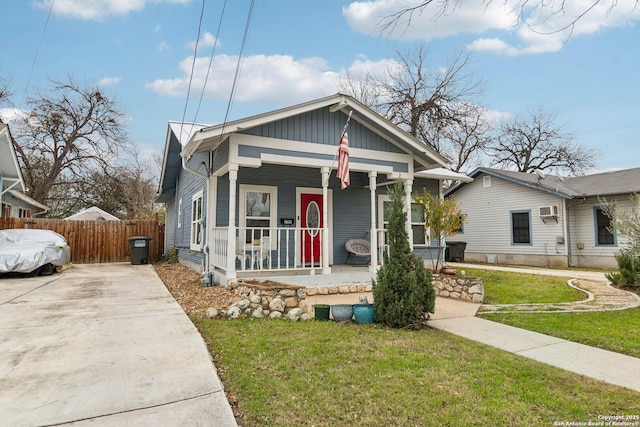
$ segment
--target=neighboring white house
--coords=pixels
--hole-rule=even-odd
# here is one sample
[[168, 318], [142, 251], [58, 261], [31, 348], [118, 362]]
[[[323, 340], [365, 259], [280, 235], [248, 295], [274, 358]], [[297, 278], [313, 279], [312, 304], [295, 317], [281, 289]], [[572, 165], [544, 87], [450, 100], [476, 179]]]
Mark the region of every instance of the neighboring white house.
[[83, 209], [76, 213], [63, 219], [68, 220], [96, 220], [103, 221], [101, 220], [115, 221], [119, 221], [120, 219], [113, 215], [95, 206]]
[[463, 183], [447, 191], [446, 196], [454, 196], [467, 216], [462, 232], [455, 236], [448, 238], [447, 242], [466, 242], [464, 261], [472, 262], [542, 266], [616, 268], [615, 253], [627, 244], [625, 238], [610, 230], [610, 219], [603, 213], [604, 201], [615, 202], [616, 209], [629, 210], [640, 207], [634, 205], [631, 196], [640, 193], [640, 168], [568, 178], [549, 175], [508, 171], [481, 167], [469, 174], [475, 180], [470, 183]]
[[0, 202], [1, 206], [0, 213], [0, 217], [6, 218], [11, 217], [35, 217], [48, 211], [48, 207], [38, 202], [23, 193], [27, 190], [26, 189], [13, 145], [13, 140], [8, 125], [0, 121]]

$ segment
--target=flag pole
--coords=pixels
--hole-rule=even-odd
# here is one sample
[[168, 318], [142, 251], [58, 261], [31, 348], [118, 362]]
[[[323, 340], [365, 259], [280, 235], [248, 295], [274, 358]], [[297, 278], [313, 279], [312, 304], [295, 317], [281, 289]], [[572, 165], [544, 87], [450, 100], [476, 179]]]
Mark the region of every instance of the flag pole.
[[[349, 112], [348, 118], [343, 129], [341, 136], [339, 140], [340, 141], [341, 141], [347, 131], [353, 111], [351, 109]], [[330, 171], [332, 171], [334, 167], [337, 157], [338, 153], [338, 149], [334, 156], [331, 166]]]

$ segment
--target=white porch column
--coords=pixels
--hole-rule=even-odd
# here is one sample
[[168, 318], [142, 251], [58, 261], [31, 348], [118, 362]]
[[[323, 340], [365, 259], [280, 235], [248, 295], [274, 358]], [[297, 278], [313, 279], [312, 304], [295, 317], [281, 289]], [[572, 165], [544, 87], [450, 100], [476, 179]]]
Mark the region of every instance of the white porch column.
[[376, 205], [377, 171], [370, 171], [369, 174], [370, 199], [371, 219], [370, 242], [371, 254], [369, 272], [376, 273], [378, 269], [378, 246], [376, 216]]
[[331, 269], [329, 265], [329, 247], [328, 206], [328, 187], [330, 172], [330, 167], [321, 167], [322, 181], [322, 194], [323, 198], [322, 215], [323, 220], [322, 241], [322, 274], [331, 274]]
[[237, 278], [235, 265], [236, 257], [236, 226], [235, 222], [236, 214], [237, 186], [237, 173], [239, 168], [237, 164], [229, 164], [229, 199], [228, 201], [229, 205], [228, 209], [229, 213], [228, 238], [227, 247], [227, 270], [226, 274], [228, 279]]
[[412, 249], [413, 247], [413, 236], [411, 224], [411, 218], [412, 188], [413, 180], [409, 179], [404, 179], [405, 199], [405, 206], [407, 210], [407, 220], [406, 227], [408, 235], [409, 244]]

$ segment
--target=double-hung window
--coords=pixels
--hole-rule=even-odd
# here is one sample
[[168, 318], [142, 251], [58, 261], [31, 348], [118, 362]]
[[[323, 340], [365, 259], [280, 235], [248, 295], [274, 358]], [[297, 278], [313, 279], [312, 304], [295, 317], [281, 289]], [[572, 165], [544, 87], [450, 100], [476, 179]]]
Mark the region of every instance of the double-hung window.
[[[411, 203], [411, 211], [410, 216], [412, 237], [414, 246], [427, 246], [430, 242], [430, 238], [424, 222], [425, 219], [422, 207], [415, 203]], [[391, 204], [389, 196], [380, 196], [381, 210], [381, 215], [382, 221], [381, 228], [387, 229], [391, 208]]]
[[275, 228], [277, 215], [276, 209], [277, 205], [277, 187], [266, 186], [240, 185], [240, 226], [245, 228], [245, 243], [251, 243], [264, 237], [270, 235], [270, 228]]
[[515, 211], [511, 213], [511, 224], [512, 244], [531, 244], [531, 211]]
[[191, 226], [190, 249], [195, 250], [200, 250], [200, 246], [202, 242], [203, 222], [203, 191], [200, 191], [192, 196], [191, 215]]
[[596, 245], [600, 246], [603, 245], [616, 245], [615, 236], [612, 232], [611, 227], [611, 218], [605, 213], [603, 209], [599, 207], [595, 207], [594, 210], [596, 233]]

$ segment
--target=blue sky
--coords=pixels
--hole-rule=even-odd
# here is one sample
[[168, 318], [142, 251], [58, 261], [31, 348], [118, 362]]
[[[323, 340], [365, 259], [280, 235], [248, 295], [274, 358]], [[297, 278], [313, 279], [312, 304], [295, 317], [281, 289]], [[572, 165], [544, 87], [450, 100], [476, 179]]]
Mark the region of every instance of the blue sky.
[[[395, 52], [424, 44], [429, 50], [429, 65], [442, 68], [461, 49], [472, 51], [474, 60], [468, 70], [486, 83], [481, 102], [496, 114], [517, 116], [539, 107], [556, 112], [558, 121], [586, 147], [600, 150], [597, 171], [640, 167], [640, 91], [639, 8], [634, 8], [635, 0], [619, 0], [613, 9], [608, 8], [612, 0], [604, 0], [578, 23], [568, 41], [567, 34], [540, 35], [517, 23], [512, 1], [484, 2], [461, 0], [457, 9], [434, 21], [432, 10], [415, 17], [410, 26], [400, 26], [395, 33], [380, 34], [374, 30], [380, 18], [413, 0], [331, 1], [258, 0], [255, 4], [237, 91], [229, 118], [236, 119], [336, 93], [336, 77], [365, 70], [384, 70], [396, 59]], [[55, 0], [47, 23], [51, 0], [4, 1], [2, 9], [0, 77], [10, 82], [14, 109], [24, 109], [27, 92], [48, 86], [48, 79], [65, 79], [69, 74], [79, 81], [99, 84], [108, 95], [115, 97], [122, 110], [130, 117], [129, 136], [144, 154], [162, 151], [168, 120], [182, 120], [202, 0]], [[223, 121], [250, 4], [249, 0], [229, 0], [217, 41], [216, 37], [223, 1], [207, 0], [186, 120], [214, 124]], [[525, 10], [525, 17], [539, 33], [558, 28], [582, 1], [569, 2], [564, 14], [546, 19], [534, 10]], [[196, 109], [214, 43], [215, 54], [200, 111], [196, 117]], [[5, 108], [0, 112], [7, 120], [12, 111]]]

